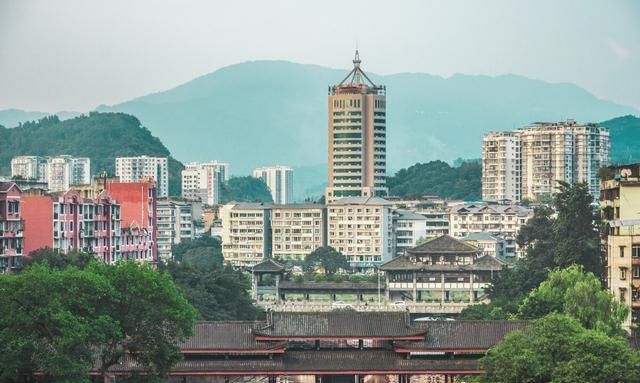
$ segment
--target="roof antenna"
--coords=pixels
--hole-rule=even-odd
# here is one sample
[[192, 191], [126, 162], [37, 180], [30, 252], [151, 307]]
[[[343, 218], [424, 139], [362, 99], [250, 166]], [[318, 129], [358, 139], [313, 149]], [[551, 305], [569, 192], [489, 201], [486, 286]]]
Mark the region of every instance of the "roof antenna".
[[358, 42], [359, 41], [356, 41], [356, 45], [355, 56], [353, 61], [354, 67], [359, 67], [361, 61], [359, 57]]

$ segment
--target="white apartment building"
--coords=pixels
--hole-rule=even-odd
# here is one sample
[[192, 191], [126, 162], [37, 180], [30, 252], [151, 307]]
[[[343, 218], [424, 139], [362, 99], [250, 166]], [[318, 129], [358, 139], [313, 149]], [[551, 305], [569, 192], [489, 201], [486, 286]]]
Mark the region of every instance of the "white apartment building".
[[501, 234], [508, 241], [514, 241], [520, 229], [533, 215], [533, 210], [519, 205], [498, 205], [476, 204], [467, 204], [451, 208], [451, 213], [450, 232], [453, 237], [460, 238], [466, 237], [473, 233], [480, 233], [484, 232], [494, 234]]
[[610, 146], [608, 129], [592, 124], [579, 124], [570, 119], [564, 122], [554, 123], [536, 123], [512, 132], [490, 132], [485, 135], [483, 141], [483, 199], [488, 200], [519, 202], [524, 198], [534, 200], [553, 194], [556, 189], [558, 180], [570, 183], [586, 182], [592, 194], [597, 198], [599, 190], [598, 170], [608, 162]]
[[507, 241], [502, 236], [484, 232], [475, 232], [477, 233], [472, 233], [460, 239], [482, 250], [483, 255], [487, 256], [504, 258], [505, 257], [516, 257], [515, 249], [509, 247]]
[[392, 203], [379, 197], [346, 197], [329, 203], [327, 209], [328, 231], [327, 241], [328, 245], [336, 249], [345, 255], [354, 269], [362, 271], [371, 270], [392, 259], [394, 253], [393, 238]]
[[47, 160], [45, 157], [37, 156], [18, 156], [11, 159], [11, 174], [12, 178], [21, 178], [27, 180], [33, 180], [39, 182], [46, 182], [46, 172]]
[[115, 160], [115, 172], [122, 183], [139, 182], [145, 179], [152, 179], [156, 182], [159, 198], [168, 196], [168, 157], [158, 157], [138, 156], [136, 157], [117, 157]]
[[193, 207], [190, 202], [186, 202], [167, 200], [159, 200], [157, 203], [156, 217], [157, 216], [157, 240], [158, 256], [160, 260], [170, 260], [172, 255], [171, 251], [173, 245], [178, 244], [183, 240], [195, 238]]
[[272, 241], [272, 254], [283, 258], [303, 260], [309, 254], [315, 250], [326, 245], [326, 237], [325, 233], [326, 217], [325, 209], [323, 205], [311, 203], [276, 205], [272, 208], [271, 217]]
[[242, 203], [232, 202], [222, 206], [219, 211], [222, 222], [222, 251], [225, 263], [238, 267], [251, 267], [261, 262], [266, 258], [271, 256], [271, 209], [273, 205], [258, 203]]
[[425, 217], [426, 219], [426, 236], [428, 238], [441, 236], [449, 233], [449, 228], [450, 216], [449, 209], [445, 208], [418, 208], [415, 212]]
[[293, 169], [285, 166], [276, 165], [276, 166], [263, 167], [255, 169], [253, 172], [253, 177], [262, 179], [268, 187], [271, 193], [274, 204], [286, 204], [292, 202], [293, 194]]
[[66, 155], [54, 157], [48, 157], [45, 173], [49, 191], [53, 192], [64, 191], [68, 190], [71, 184], [91, 184], [90, 165], [90, 158], [76, 158]]
[[424, 216], [408, 210], [395, 210], [393, 213], [393, 227], [395, 243], [395, 255], [400, 256], [405, 254], [407, 249], [415, 247], [420, 239], [425, 239], [428, 237], [427, 232], [427, 218]]
[[221, 189], [227, 173], [228, 167], [228, 163], [226, 168], [217, 163], [196, 163], [194, 162], [186, 165], [181, 174], [182, 178], [182, 197], [190, 199], [199, 199], [205, 204], [211, 206], [219, 204], [221, 199]]

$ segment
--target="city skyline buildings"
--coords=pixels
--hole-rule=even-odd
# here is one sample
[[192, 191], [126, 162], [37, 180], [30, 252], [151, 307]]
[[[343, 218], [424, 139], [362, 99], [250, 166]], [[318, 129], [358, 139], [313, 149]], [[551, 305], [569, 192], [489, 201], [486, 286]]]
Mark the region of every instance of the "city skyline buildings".
[[256, 168], [253, 172], [253, 177], [256, 178], [262, 179], [269, 189], [272, 199], [275, 204], [285, 204], [293, 202], [293, 169], [289, 167], [280, 165]]

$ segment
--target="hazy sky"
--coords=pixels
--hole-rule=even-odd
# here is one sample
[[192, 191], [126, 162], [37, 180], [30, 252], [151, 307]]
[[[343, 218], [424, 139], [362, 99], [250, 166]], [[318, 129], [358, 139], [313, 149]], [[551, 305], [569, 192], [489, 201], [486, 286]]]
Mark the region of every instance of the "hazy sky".
[[63, 0], [0, 0], [0, 109], [9, 108], [49, 111], [69, 110], [86, 111], [100, 104], [112, 104], [172, 87], [227, 65], [249, 60], [280, 59], [348, 69], [357, 41], [365, 69], [376, 73], [423, 72], [447, 76], [457, 73], [494, 75], [512, 73], [553, 82], [574, 82], [600, 97], [640, 108], [640, 1], [575, 0], [495, 1], [343, 1], [325, 0], [257, 1]]

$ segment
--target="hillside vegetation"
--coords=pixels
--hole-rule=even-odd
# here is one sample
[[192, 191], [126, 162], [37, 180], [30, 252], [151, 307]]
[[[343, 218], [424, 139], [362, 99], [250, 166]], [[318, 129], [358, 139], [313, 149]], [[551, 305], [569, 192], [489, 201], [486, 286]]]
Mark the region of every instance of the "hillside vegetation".
[[64, 154], [82, 157], [89, 157], [91, 161], [91, 170], [93, 174], [106, 170], [111, 175], [115, 170], [115, 158], [121, 156], [129, 156], [144, 155], [169, 157], [169, 191], [171, 195], [180, 195], [182, 164], [170, 156], [170, 152], [157, 137], [152, 136], [149, 130], [143, 126], [136, 117], [121, 113], [92, 113], [61, 122], [57, 116], [46, 117], [36, 122], [26, 122], [12, 129], [0, 127], [0, 141], [2, 145], [0, 152], [0, 174], [9, 175], [11, 171], [10, 166], [11, 159], [16, 156], [27, 155], [51, 156]]
[[610, 129], [611, 151], [611, 163], [630, 163], [640, 161], [640, 118], [632, 115], [626, 115], [603, 122], [599, 124]]

